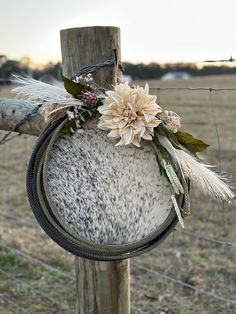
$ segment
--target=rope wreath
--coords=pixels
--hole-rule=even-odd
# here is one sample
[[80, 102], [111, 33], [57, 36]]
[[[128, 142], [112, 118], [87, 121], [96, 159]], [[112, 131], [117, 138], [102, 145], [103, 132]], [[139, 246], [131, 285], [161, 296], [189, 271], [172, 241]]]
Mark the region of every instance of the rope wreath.
[[[126, 244], [118, 245], [114, 245], [94, 244], [81, 238], [67, 227], [60, 218], [57, 210], [51, 200], [48, 188], [47, 170], [48, 162], [53, 145], [58, 138], [62, 129], [68, 121], [68, 118], [63, 117], [52, 124], [46, 127], [40, 136], [34, 149], [29, 162], [27, 174], [27, 192], [30, 204], [34, 214], [39, 223], [44, 230], [55, 242], [68, 251], [78, 256], [95, 260], [107, 261], [116, 260], [120, 260], [145, 253], [153, 248], [166, 238], [176, 225], [178, 221], [175, 211], [171, 210], [169, 215], [163, 225], [143, 239]], [[178, 205], [181, 207], [184, 203], [184, 195], [178, 196]]]

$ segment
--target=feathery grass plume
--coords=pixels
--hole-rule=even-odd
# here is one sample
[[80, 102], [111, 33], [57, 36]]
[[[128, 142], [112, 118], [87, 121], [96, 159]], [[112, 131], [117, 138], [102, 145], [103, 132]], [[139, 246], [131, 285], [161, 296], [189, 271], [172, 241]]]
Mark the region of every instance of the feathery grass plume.
[[63, 86], [59, 86], [59, 84], [52, 85], [41, 81], [36, 80], [32, 78], [13, 75], [12, 83], [22, 85], [13, 89], [12, 88], [12, 92], [16, 94], [17, 97], [23, 97], [33, 101], [41, 101], [47, 103], [51, 103], [60, 105], [64, 104], [74, 106], [79, 106], [83, 105], [81, 101], [73, 97], [67, 92]]
[[191, 181], [196, 183], [201, 186], [206, 193], [217, 197], [222, 200], [230, 200], [235, 196], [228, 185], [215, 173], [209, 169], [209, 166], [198, 161], [193, 157], [189, 154], [182, 150], [174, 148], [170, 142], [167, 138], [163, 136], [159, 136], [159, 141], [166, 149], [169, 152], [173, 159], [179, 166], [185, 177], [190, 179]]

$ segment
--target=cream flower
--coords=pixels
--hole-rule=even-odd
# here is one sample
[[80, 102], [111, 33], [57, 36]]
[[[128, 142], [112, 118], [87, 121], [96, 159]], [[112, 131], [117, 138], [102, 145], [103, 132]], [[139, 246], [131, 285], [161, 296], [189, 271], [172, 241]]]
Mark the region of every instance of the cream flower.
[[110, 131], [107, 136], [115, 139], [119, 139], [119, 142], [115, 145], [124, 145], [133, 144], [139, 148], [141, 139], [152, 140], [152, 136], [154, 131], [154, 127], [158, 126], [162, 122], [155, 116], [162, 111], [160, 107], [156, 102], [156, 96], [149, 95], [149, 88], [147, 84], [144, 88], [140, 87], [132, 88], [126, 83], [122, 84], [118, 84], [113, 91], [107, 91], [107, 96], [103, 101], [103, 105], [99, 106], [97, 110], [101, 113], [101, 115], [98, 127], [103, 130]]

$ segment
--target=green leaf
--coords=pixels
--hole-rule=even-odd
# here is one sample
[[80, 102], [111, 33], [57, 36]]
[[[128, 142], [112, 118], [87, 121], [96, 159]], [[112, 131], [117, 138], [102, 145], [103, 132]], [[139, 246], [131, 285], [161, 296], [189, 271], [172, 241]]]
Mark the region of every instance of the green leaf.
[[74, 118], [73, 120], [69, 120], [64, 126], [61, 131], [62, 133], [67, 134], [72, 134], [76, 132], [78, 128], [77, 125], [76, 121]]
[[180, 144], [177, 137], [175, 137], [177, 136], [162, 124], [161, 124], [159, 125], [155, 128], [155, 131], [159, 134], [168, 138], [173, 146], [177, 149], [181, 149]]
[[209, 145], [202, 141], [202, 140], [195, 138], [190, 134], [185, 132], [182, 132], [178, 131], [175, 135], [177, 138], [180, 144], [182, 145], [194, 154], [198, 152], [201, 152], [205, 150]]
[[174, 193], [178, 194], [184, 192], [183, 187], [177, 174], [176, 173], [175, 165], [170, 155], [166, 149], [160, 143], [157, 135], [154, 134], [153, 143], [154, 141], [154, 149], [156, 154], [156, 158], [160, 169], [161, 174], [164, 174], [167, 179], [170, 183], [173, 189]]
[[91, 90], [89, 86], [85, 85], [86, 84], [77, 83], [69, 79], [62, 75], [61, 76], [62, 81], [63, 79], [64, 85], [64, 86], [67, 92], [73, 96], [73, 97], [78, 98], [81, 93], [87, 91]]

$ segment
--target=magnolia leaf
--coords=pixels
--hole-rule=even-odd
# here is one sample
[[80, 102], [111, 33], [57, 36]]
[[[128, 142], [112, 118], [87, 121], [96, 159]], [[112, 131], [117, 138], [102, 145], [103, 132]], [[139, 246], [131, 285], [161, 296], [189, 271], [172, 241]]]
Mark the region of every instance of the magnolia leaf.
[[89, 91], [90, 89], [90, 87], [84, 84], [78, 83], [75, 82], [69, 79], [62, 75], [61, 74], [61, 79], [63, 80], [66, 91], [74, 97], [77, 98], [79, 98], [79, 96], [82, 92]]
[[185, 132], [182, 132], [178, 131], [175, 135], [177, 138], [180, 144], [182, 145], [194, 154], [198, 152], [201, 152], [205, 150], [209, 145], [202, 141], [202, 140], [195, 138], [190, 134]]

